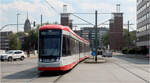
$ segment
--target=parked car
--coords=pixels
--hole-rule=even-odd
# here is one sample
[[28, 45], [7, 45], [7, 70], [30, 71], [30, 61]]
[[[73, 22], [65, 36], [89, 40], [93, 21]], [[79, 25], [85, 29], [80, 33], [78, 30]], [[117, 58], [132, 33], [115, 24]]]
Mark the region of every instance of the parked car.
[[3, 60], [13, 61], [15, 59], [20, 59], [22, 62], [25, 58], [25, 55], [23, 51], [19, 50], [10, 50], [5, 53], [3, 54], [0, 54], [0, 60], [5, 61]]
[[107, 50], [103, 53], [103, 57], [112, 57], [112, 52], [108, 50]]

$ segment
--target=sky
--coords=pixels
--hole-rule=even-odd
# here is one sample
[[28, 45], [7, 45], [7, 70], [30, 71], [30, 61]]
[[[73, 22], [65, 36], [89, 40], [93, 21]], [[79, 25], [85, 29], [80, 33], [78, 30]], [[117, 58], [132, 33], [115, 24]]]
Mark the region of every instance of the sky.
[[[15, 14], [19, 13], [20, 15], [18, 16], [19, 24], [23, 24], [27, 18], [27, 14], [28, 12], [28, 17], [31, 23], [33, 23], [34, 20], [37, 23], [35, 24], [40, 24], [40, 16], [42, 13], [43, 17], [43, 22], [47, 22], [52, 23], [58, 21], [56, 22], [60, 23], [60, 13], [64, 12], [63, 11], [63, 6], [64, 4], [67, 5], [68, 12], [71, 13], [94, 13], [96, 9], [98, 12], [99, 13], [111, 13], [116, 11], [116, 4], [120, 4], [120, 12], [122, 12], [124, 17], [123, 16], [124, 21], [123, 19], [124, 24], [127, 24], [128, 19], [133, 25], [129, 26], [132, 28], [129, 30], [135, 30], [136, 28], [136, 0], [1, 0], [0, 5], [0, 28], [8, 24], [16, 24], [17, 22], [17, 15]], [[74, 14], [84, 19], [89, 22], [93, 23], [93, 25], [95, 21], [94, 16], [95, 18], [94, 14], [90, 14], [85, 15], [81, 14]], [[110, 14], [99, 14], [98, 17], [98, 24], [100, 24], [105, 21], [110, 19], [113, 16]], [[70, 18], [73, 19], [73, 24], [78, 24], [82, 23], [86, 24], [83, 21], [72, 15], [71, 14]], [[5, 31], [16, 31], [16, 26], [9, 26], [2, 30]], [[94, 26], [92, 25], [78, 25], [73, 29], [79, 29], [80, 27], [89, 26]], [[19, 31], [23, 31], [23, 26], [21, 25], [19, 25]], [[108, 27], [106, 24], [105, 27]], [[101, 25], [102, 27], [105, 25]], [[126, 26], [123, 27], [126, 28]], [[50, 4], [51, 6], [48, 5]]]

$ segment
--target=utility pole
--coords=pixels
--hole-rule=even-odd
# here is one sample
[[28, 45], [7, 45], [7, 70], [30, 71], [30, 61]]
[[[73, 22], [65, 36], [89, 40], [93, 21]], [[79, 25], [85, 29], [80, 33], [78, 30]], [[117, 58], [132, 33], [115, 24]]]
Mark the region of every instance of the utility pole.
[[96, 52], [95, 58], [96, 63], [97, 61], [97, 9], [95, 12], [95, 54]]
[[17, 34], [18, 32], [18, 18], [20, 14], [21, 13], [17, 13]]
[[41, 27], [42, 25], [42, 13], [41, 15]]
[[129, 20], [127, 26], [128, 24], [128, 48], [129, 50], [130, 40], [130, 33], [129, 35], [130, 31], [129, 30], [130, 24]]

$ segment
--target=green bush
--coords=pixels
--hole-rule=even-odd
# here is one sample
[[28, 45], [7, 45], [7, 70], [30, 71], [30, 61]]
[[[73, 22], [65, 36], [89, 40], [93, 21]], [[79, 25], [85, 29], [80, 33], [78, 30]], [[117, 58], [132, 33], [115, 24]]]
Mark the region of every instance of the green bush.
[[129, 54], [136, 54], [137, 49], [135, 48], [130, 48], [128, 51]]
[[148, 48], [145, 47], [141, 49], [141, 54], [148, 54], [149, 50], [148, 52]]
[[122, 48], [122, 53], [124, 54], [128, 54], [128, 48], [124, 48], [123, 50]]

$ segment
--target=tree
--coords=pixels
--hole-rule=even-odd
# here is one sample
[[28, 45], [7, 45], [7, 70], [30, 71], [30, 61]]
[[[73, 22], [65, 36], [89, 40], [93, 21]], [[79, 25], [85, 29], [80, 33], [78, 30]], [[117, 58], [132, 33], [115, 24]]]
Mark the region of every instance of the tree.
[[21, 44], [18, 36], [16, 35], [18, 34], [11, 34], [9, 37], [9, 48], [12, 50], [17, 50], [21, 49]]
[[38, 30], [36, 29], [29, 31], [25, 37], [24, 38], [23, 47], [22, 45], [23, 48], [21, 49], [26, 50], [37, 50], [38, 44]]
[[109, 32], [105, 33], [102, 37], [102, 43], [104, 47], [105, 45], [105, 47], [109, 45]]
[[[39, 24], [36, 25], [37, 28], [26, 33], [20, 33], [22, 32], [16, 34], [23, 36], [22, 35], [24, 36], [24, 40], [22, 46], [22, 50], [37, 50], [38, 48], [38, 29], [39, 29], [41, 25]], [[43, 23], [43, 25], [54, 24], [58, 24], [58, 22], [51, 23], [47, 22], [45, 23]]]
[[36, 28], [35, 30], [31, 30], [29, 33], [29, 40], [30, 42], [29, 43], [30, 49], [35, 49], [33, 50], [37, 49], [38, 41], [38, 30]]
[[[134, 46], [135, 45], [134, 42], [136, 39], [136, 31], [129, 32], [129, 38], [128, 35], [128, 30], [127, 29], [123, 29], [123, 43], [124, 47], [127, 47], [129, 42], [130, 46]], [[102, 37], [102, 40], [103, 46], [108, 46], [109, 42], [109, 32], [105, 33]]]
[[[123, 36], [124, 42], [123, 43], [124, 47], [127, 47], [129, 42], [130, 46], [134, 46], [134, 42], [136, 39], [136, 31], [133, 31], [128, 33], [128, 31], [129, 30], [125, 29], [123, 31]], [[128, 35], [129, 33], [129, 37]]]

